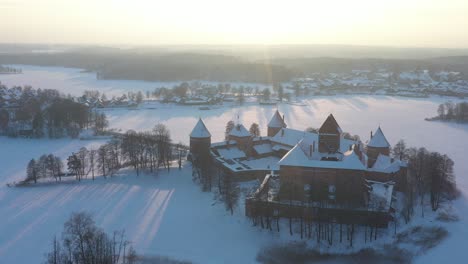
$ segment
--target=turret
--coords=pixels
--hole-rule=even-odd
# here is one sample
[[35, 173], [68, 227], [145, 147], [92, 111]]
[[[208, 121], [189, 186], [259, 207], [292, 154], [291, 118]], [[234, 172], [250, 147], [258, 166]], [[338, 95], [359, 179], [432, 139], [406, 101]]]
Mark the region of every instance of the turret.
[[204, 160], [208, 160], [210, 156], [211, 136], [210, 132], [209, 132], [201, 118], [200, 118], [190, 134], [190, 151], [194, 159], [198, 158]]
[[380, 127], [377, 130], [373, 135], [371, 131], [371, 137], [367, 145], [368, 166], [369, 168], [373, 167], [373, 166], [377, 159], [379, 155], [380, 154], [384, 155], [389, 156], [390, 152], [390, 145], [382, 131]]
[[330, 114], [320, 128], [318, 132], [319, 136], [319, 152], [324, 153], [334, 153], [340, 150], [340, 140], [342, 131], [340, 127], [332, 114]]
[[250, 152], [251, 143], [252, 141], [252, 137], [249, 131], [241, 124], [237, 124], [233, 128], [228, 135], [228, 140], [232, 140], [236, 142], [238, 147], [248, 153]]
[[282, 128], [286, 128], [287, 126], [284, 120], [284, 115], [282, 118], [280, 114], [277, 109], [275, 113], [268, 124], [268, 128], [267, 135], [268, 137], [272, 137], [276, 135], [280, 130]]

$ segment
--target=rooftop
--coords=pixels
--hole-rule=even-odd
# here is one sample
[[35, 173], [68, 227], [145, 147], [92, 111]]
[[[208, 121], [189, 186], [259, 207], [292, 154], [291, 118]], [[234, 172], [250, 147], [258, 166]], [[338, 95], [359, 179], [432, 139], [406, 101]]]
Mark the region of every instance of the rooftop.
[[284, 120], [279, 113], [277, 109], [275, 113], [268, 124], [268, 127], [277, 128], [287, 127]]
[[368, 146], [372, 147], [376, 147], [380, 148], [381, 147], [390, 147], [390, 145], [383, 133], [380, 127], [379, 125], [379, 127], [375, 133], [370, 140], [368, 144]]
[[192, 131], [190, 135], [190, 137], [195, 138], [207, 138], [211, 137], [211, 135], [205, 125], [201, 118], [200, 118], [195, 126]]
[[229, 135], [231, 136], [240, 137], [250, 137], [251, 135], [249, 131], [241, 124], [238, 124], [230, 131]]

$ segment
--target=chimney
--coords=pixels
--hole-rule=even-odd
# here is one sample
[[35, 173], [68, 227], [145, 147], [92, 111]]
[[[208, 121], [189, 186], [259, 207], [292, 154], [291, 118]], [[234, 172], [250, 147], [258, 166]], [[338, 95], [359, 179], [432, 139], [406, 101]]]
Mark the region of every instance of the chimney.
[[370, 134], [370, 138], [371, 140], [373, 136], [373, 132], [371, 130]]
[[285, 117], [284, 113], [282, 117], [283, 123], [285, 119]]

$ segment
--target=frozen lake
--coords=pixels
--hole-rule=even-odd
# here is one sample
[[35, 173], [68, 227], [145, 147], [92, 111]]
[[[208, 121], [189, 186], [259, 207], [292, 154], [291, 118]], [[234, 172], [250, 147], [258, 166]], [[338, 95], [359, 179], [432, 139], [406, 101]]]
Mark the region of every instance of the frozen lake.
[[[120, 96], [128, 91], [141, 91], [145, 93], [147, 91], [154, 91], [155, 88], [162, 87], [170, 88], [182, 82], [154, 82], [130, 80], [96, 80], [96, 73], [86, 72], [81, 69], [74, 68], [52, 67], [46, 67], [26, 65], [7, 65], [16, 68], [22, 68], [22, 74], [4, 74], [0, 75], [0, 82], [10, 87], [16, 85], [22, 86], [29, 85], [35, 88], [42, 88], [55, 89], [66, 94], [70, 94], [76, 96], [82, 95], [85, 90], [96, 90], [106, 94], [108, 98], [115, 96]], [[233, 86], [242, 85], [263, 88], [267, 86], [261, 84], [245, 83], [232, 83]], [[217, 84], [217, 82], [201, 82], [206, 83]]]
[[[226, 216], [222, 206], [211, 207], [210, 196], [203, 194], [195, 203], [200, 212], [195, 210], [179, 211], [177, 206], [189, 206], [190, 200], [179, 192], [187, 192], [197, 197], [197, 189], [192, 187], [190, 181], [171, 180], [162, 182], [155, 180], [161, 190], [158, 194], [146, 186], [151, 182], [146, 180], [142, 183], [130, 184], [124, 180], [103, 185], [103, 199], [98, 195], [102, 192], [95, 185], [61, 186], [56, 188], [8, 189], [3, 183], [19, 179], [24, 173], [24, 168], [29, 160], [41, 154], [52, 152], [65, 157], [80, 146], [100, 143], [66, 140], [40, 140], [8, 139], [0, 136], [0, 216], [0, 258], [6, 260], [28, 261], [28, 257], [13, 248], [21, 247], [30, 248], [42, 243], [37, 239], [51, 236], [61, 230], [61, 224], [73, 209], [83, 209], [97, 212], [97, 224], [109, 225], [109, 231], [116, 227], [131, 226], [128, 231], [131, 239], [135, 239], [142, 252], [156, 254], [175, 256], [199, 262], [206, 260], [201, 254], [208, 254], [213, 247], [219, 247], [220, 252], [213, 255], [212, 263], [224, 262], [224, 258], [246, 253], [244, 261], [252, 260], [260, 245], [276, 239], [275, 236], [252, 230], [250, 223], [239, 217]], [[375, 131], [380, 124], [391, 145], [404, 138], [408, 146], [418, 147], [423, 146], [431, 150], [447, 154], [454, 160], [458, 186], [468, 194], [468, 165], [466, 154], [468, 147], [468, 125], [424, 121], [424, 118], [435, 115], [438, 104], [449, 100], [445, 98], [422, 99], [380, 96], [337, 96], [303, 99], [304, 106], [281, 104], [274, 106], [262, 106], [251, 104], [232, 107], [222, 106], [214, 110], [202, 111], [197, 107], [155, 104], [153, 109], [142, 109], [132, 110], [120, 109], [104, 110], [110, 119], [110, 127], [125, 131], [131, 128], [138, 131], [149, 130], [159, 121], [167, 125], [174, 141], [188, 143], [188, 135], [200, 116], [213, 136], [212, 142], [223, 140], [226, 121], [232, 120], [241, 122], [248, 128], [253, 121], [260, 125], [262, 135], [266, 134], [266, 125], [276, 108], [283, 114], [289, 127], [303, 129], [310, 127], [319, 127], [329, 113], [333, 113], [343, 130], [360, 136], [363, 141], [368, 140], [371, 130]], [[157, 83], [134, 81], [96, 81], [94, 74], [82, 73], [76, 69], [52, 68], [21, 66], [25, 74], [0, 76], [0, 81], [8, 86], [29, 84], [36, 88], [54, 88], [66, 93], [78, 95], [83, 91], [93, 89], [119, 94], [131, 90], [155, 89]], [[467, 255], [464, 242], [468, 236], [468, 207], [464, 197], [455, 203], [456, 211], [461, 215], [461, 221], [449, 224], [450, 237], [427, 255], [417, 259], [422, 263], [437, 263], [441, 261], [460, 260]], [[203, 232], [185, 228], [181, 229], [168, 223], [184, 216], [185, 212], [194, 221], [194, 225], [215, 233], [219, 230], [233, 229], [221, 232], [223, 238], [210, 233], [201, 243]], [[138, 203], [150, 210], [165, 209], [160, 213], [134, 209], [134, 203]], [[48, 245], [41, 246], [30, 253], [41, 258]], [[229, 243], [221, 247], [215, 242], [233, 236]], [[214, 217], [219, 217], [219, 222], [208, 221], [202, 214], [209, 214]], [[145, 199], [155, 199], [156, 205], [147, 204]], [[181, 184], [181, 189], [174, 189], [170, 183]], [[156, 217], [157, 227], [151, 225], [152, 217]], [[149, 229], [150, 233], [142, 233], [141, 228]], [[50, 222], [56, 225], [44, 227]], [[225, 248], [236, 249], [233, 253]], [[236, 213], [242, 216], [242, 209]], [[178, 246], [181, 240], [187, 241]], [[186, 222], [179, 225], [191, 225]], [[185, 250], [197, 244], [193, 249]]]

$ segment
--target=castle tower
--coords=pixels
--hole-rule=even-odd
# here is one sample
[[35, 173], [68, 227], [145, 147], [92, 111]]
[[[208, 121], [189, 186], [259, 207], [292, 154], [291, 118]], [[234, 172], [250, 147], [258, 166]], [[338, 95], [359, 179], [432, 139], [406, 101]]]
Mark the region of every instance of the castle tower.
[[275, 113], [268, 124], [268, 128], [267, 135], [268, 137], [272, 137], [276, 135], [280, 130], [282, 128], [286, 128], [287, 126], [284, 120], [284, 115], [282, 118], [280, 114], [277, 109]]
[[379, 127], [373, 136], [371, 131], [371, 136], [370, 140], [367, 145], [368, 166], [369, 168], [373, 167], [373, 166], [377, 159], [380, 153], [384, 155], [389, 156], [390, 152], [390, 146], [379, 125]]
[[200, 118], [190, 134], [190, 152], [194, 158], [199, 158], [203, 160], [208, 160], [210, 155], [211, 135], [203, 122], [201, 118]]
[[340, 150], [340, 140], [342, 131], [337, 122], [332, 114], [330, 114], [320, 128], [318, 133], [319, 135], [319, 152], [324, 153], [334, 153]]
[[237, 124], [230, 132], [227, 139], [231, 140], [236, 141], [237, 145], [238, 145], [239, 149], [246, 151], [248, 153], [250, 150], [252, 139], [252, 137], [249, 131], [241, 124]]

